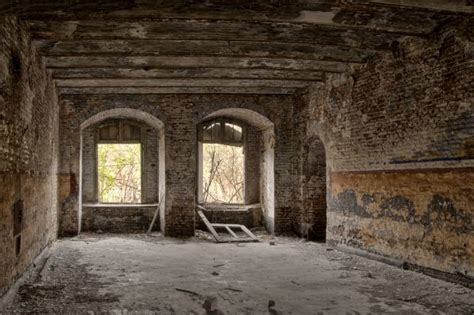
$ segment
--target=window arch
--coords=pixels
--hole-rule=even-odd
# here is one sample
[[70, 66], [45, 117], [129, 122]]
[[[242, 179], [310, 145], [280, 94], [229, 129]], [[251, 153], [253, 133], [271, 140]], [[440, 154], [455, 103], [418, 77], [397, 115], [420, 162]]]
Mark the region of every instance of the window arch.
[[232, 145], [239, 146], [243, 146], [244, 136], [244, 128], [243, 124], [235, 120], [223, 118], [219, 118], [208, 121], [202, 124], [200, 130], [200, 135], [199, 140], [204, 143], [210, 143]]

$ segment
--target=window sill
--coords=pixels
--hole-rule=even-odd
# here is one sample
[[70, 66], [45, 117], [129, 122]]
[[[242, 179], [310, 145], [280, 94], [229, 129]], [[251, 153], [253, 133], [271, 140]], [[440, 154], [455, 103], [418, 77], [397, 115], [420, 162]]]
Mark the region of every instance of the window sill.
[[229, 204], [209, 203], [203, 203], [199, 205], [210, 211], [246, 211], [257, 208], [261, 208], [261, 204], [257, 203], [258, 204], [251, 204], [247, 205], [243, 204]]
[[160, 204], [156, 203], [150, 204], [138, 204], [132, 203], [134, 204], [118, 203], [86, 203], [82, 204], [82, 207], [91, 208], [137, 208], [152, 207], [156, 207]]

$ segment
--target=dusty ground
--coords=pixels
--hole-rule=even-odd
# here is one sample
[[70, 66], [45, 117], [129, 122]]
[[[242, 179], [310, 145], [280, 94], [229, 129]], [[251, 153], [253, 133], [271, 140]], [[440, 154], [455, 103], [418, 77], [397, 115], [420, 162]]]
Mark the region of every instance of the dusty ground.
[[[405, 314], [474, 314], [474, 293], [470, 289], [438, 280], [416, 273], [399, 269], [385, 264], [333, 250], [325, 245], [286, 238], [276, 238], [274, 247], [267, 238], [259, 243], [233, 244], [217, 244], [201, 239], [182, 241], [153, 236], [88, 235], [58, 241], [53, 248], [52, 254], [43, 267], [20, 287], [12, 306], [0, 312], [2, 314], [28, 313], [39, 314], [206, 314], [203, 304], [208, 296], [216, 297], [218, 310], [207, 314], [378, 314], [382, 313]], [[269, 301], [274, 301], [276, 306], [269, 308]]]

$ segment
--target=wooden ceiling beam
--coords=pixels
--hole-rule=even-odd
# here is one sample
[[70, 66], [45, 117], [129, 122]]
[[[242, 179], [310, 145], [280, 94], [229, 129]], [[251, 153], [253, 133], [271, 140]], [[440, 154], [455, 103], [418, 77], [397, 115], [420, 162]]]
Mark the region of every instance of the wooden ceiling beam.
[[293, 88], [284, 88], [280, 87], [276, 88], [272, 87], [226, 87], [214, 86], [212, 87], [98, 87], [61, 88], [60, 87], [59, 92], [61, 95], [76, 94], [108, 94], [112, 95], [123, 94], [266, 94], [289, 95], [293, 94], [299, 89]]
[[226, 41], [222, 40], [72, 40], [66, 41], [34, 40], [34, 44], [42, 55], [51, 56], [86, 56], [103, 55], [112, 56], [116, 55], [139, 56], [164, 56], [168, 55], [191, 56], [223, 56], [262, 57], [300, 59], [327, 60], [357, 63], [361, 63], [378, 53], [372, 50], [325, 45], [321, 45], [314, 43], [291, 43], [270, 41], [266, 42], [241, 41], [237, 40]]
[[265, 80], [259, 79], [185, 79], [170, 79], [165, 79], [64, 79], [56, 80], [57, 87], [66, 87], [134, 87], [211, 87], [215, 86], [226, 87], [270, 87], [303, 88], [312, 82], [289, 80], [273, 80], [269, 79]]
[[263, 69], [305, 71], [330, 72], [346, 72], [352, 64], [347, 63], [328, 61], [302, 60], [274, 58], [251, 58], [229, 57], [190, 57], [168, 56], [113, 57], [79, 56], [62, 56], [60, 57], [45, 57], [47, 67], [52, 69], [57, 68], [83, 68], [100, 67], [104, 68], [108, 67], [113, 68], [117, 67], [146, 69], [153, 68], [224, 68], [247, 69]]
[[474, 13], [473, 6], [468, 4], [466, 0], [369, 0], [365, 1], [307, 0], [278, 2], [274, 1], [256, 1], [252, 2], [244, 1], [220, 1], [192, 2], [188, 1], [156, 2], [141, 2], [121, 1], [117, 0], [109, 3], [94, 1], [53, 1], [49, 2], [15, 4], [0, 6], [0, 14], [12, 14], [19, 15], [25, 19], [51, 20], [82, 19], [97, 18], [103, 20], [114, 20], [173, 19], [177, 18], [186, 19], [205, 19], [269, 21], [278, 22], [305, 23], [348, 26], [366, 29], [415, 34], [428, 34], [445, 18], [457, 15]]
[[349, 27], [308, 24], [262, 22], [250, 21], [229, 21], [220, 20], [216, 21], [202, 20], [160, 20], [135, 22], [125, 21], [121, 22], [113, 21], [106, 21], [89, 20], [85, 21], [28, 21], [30, 34], [33, 39], [58, 41], [65, 40], [104, 40], [108, 39], [117, 40], [198, 40], [241, 41], [267, 42], [271, 41], [291, 43], [312, 44], [346, 47], [374, 50], [389, 50], [393, 41], [396, 41], [407, 34], [397, 34], [386, 32], [353, 29]]
[[173, 78], [177, 79], [192, 78], [215, 79], [283, 79], [290, 80], [319, 81], [323, 79], [323, 72], [311, 71], [275, 70], [261, 69], [244, 69], [222, 68], [186, 68], [174, 69], [152, 68], [79, 68], [59, 68], [53, 70], [53, 78], [58, 79], [146, 79]]

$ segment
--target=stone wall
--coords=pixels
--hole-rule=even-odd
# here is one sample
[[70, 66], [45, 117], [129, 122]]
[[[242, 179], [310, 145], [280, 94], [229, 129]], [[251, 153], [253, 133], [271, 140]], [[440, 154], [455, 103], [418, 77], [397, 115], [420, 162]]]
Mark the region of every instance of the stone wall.
[[394, 47], [393, 52], [382, 58], [373, 60], [351, 75], [329, 76], [326, 85], [315, 86], [309, 96], [309, 114], [312, 120], [308, 123], [307, 136], [319, 136], [323, 141], [327, 151], [327, 162], [329, 170], [328, 217], [327, 237], [330, 242], [361, 248], [376, 253], [400, 259], [409, 263], [448, 272], [473, 276], [474, 264], [474, 221], [474, 119], [473, 115], [474, 93], [474, 72], [472, 34], [468, 27], [462, 25], [458, 27], [446, 27], [441, 31], [433, 33], [429, 39], [407, 40]]
[[201, 95], [63, 95], [61, 103], [60, 115], [61, 133], [61, 161], [60, 166], [62, 183], [68, 182], [67, 191], [61, 194], [61, 201], [63, 205], [61, 217], [61, 233], [66, 234], [76, 234], [79, 222], [78, 211], [78, 189], [80, 145], [79, 131], [81, 123], [98, 113], [114, 108], [130, 108], [137, 109], [155, 116], [164, 123], [166, 183], [166, 207], [164, 215], [165, 234], [171, 236], [189, 236], [194, 234], [195, 220], [194, 206], [196, 197], [197, 124], [214, 112], [228, 108], [250, 109], [268, 119], [275, 124], [275, 201], [276, 233], [284, 233], [291, 230], [290, 213], [294, 210], [291, 198], [295, 185], [291, 184], [296, 180], [295, 168], [292, 109], [293, 97], [287, 96], [271, 96]]
[[[57, 95], [52, 81], [40, 59], [31, 46], [24, 25], [13, 18], [3, 16], [0, 20], [0, 295], [28, 268], [45, 247], [55, 239], [57, 234], [57, 199], [58, 109]], [[14, 232], [15, 218], [17, 224]]]

